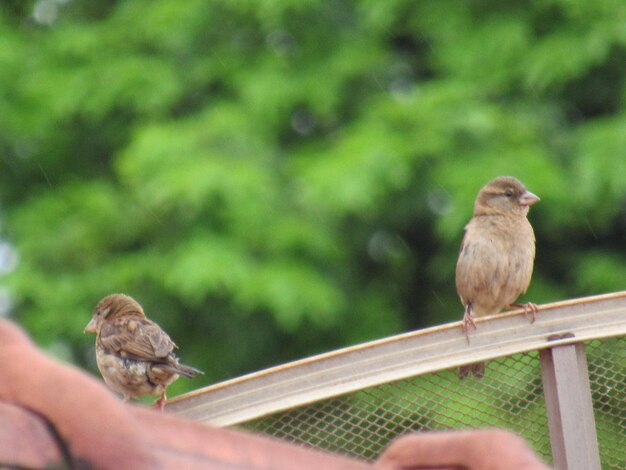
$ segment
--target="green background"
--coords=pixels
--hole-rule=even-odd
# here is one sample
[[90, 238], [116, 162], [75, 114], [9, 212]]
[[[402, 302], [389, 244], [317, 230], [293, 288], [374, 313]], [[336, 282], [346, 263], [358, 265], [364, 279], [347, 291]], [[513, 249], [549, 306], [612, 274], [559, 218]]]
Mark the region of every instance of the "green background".
[[515, 175], [542, 199], [529, 213], [537, 238], [537, 261], [530, 290], [521, 300], [539, 303], [624, 289], [626, 276], [626, 3], [622, 0], [575, 1], [571, 0], [270, 1], [2, 0], [0, 11], [0, 302], [4, 314], [22, 324], [44, 350], [96, 373], [92, 336], [81, 333], [99, 298], [116, 291], [133, 295], [178, 344], [182, 360], [207, 372], [196, 381], [180, 380], [171, 388], [174, 394], [304, 356], [416, 328], [459, 320], [463, 312], [453, 285], [458, 247], [478, 189], [495, 176]]

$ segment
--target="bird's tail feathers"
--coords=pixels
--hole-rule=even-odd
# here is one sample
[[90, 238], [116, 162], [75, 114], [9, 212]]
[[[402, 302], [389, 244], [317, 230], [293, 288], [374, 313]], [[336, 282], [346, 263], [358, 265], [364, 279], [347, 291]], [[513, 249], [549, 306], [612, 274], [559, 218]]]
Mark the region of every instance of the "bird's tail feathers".
[[176, 364], [173, 368], [177, 374], [182, 375], [189, 378], [193, 378], [203, 374], [205, 373], [201, 371], [192, 367], [181, 364]]
[[458, 374], [460, 379], [463, 379], [471, 375], [477, 378], [483, 378], [485, 371], [485, 362], [475, 363], [469, 364], [459, 367], [459, 370]]

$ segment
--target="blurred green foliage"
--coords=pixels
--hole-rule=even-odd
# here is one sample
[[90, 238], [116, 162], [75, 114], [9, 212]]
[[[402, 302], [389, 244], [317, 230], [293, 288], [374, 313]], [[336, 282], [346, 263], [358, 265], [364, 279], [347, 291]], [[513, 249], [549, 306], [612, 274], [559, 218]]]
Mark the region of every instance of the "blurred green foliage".
[[6, 0], [0, 6], [0, 189], [2, 236], [20, 257], [15, 270], [4, 260], [3, 295], [11, 294], [10, 315], [25, 326], [40, 345], [94, 371], [93, 338], [81, 334], [98, 299], [117, 290], [135, 296], [180, 346], [182, 360], [208, 372], [200, 381], [178, 381], [173, 393], [300, 357], [418, 327], [458, 320], [462, 313], [453, 281], [458, 246], [478, 188], [498, 174], [516, 175], [543, 200], [529, 214], [537, 236], [537, 262], [527, 299], [540, 302], [623, 289], [626, 272], [626, 3], [620, 0], [590, 2], [465, 0], [321, 1], [226, 1], [112, 0], [106, 1]]

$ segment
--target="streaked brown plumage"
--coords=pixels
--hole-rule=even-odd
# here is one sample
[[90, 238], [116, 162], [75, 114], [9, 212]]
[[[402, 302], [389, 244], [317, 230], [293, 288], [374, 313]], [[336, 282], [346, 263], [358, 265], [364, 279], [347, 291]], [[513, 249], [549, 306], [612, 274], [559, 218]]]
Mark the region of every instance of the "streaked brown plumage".
[[177, 346], [157, 324], [147, 318], [140, 304], [125, 294], [112, 294], [102, 299], [97, 305], [92, 318], [85, 328], [84, 333], [96, 333], [96, 356], [97, 364], [106, 384], [115, 392], [122, 394], [124, 401], [147, 394], [161, 395], [156, 403], [162, 411], [166, 398], [166, 387], [183, 375], [192, 379], [203, 372], [181, 364], [173, 352]]
[[[473, 318], [497, 313], [505, 308], [520, 306], [514, 303], [520, 295], [526, 292], [531, 279], [535, 254], [535, 239], [533, 230], [527, 218], [529, 206], [539, 201], [538, 197], [527, 190], [520, 181], [512, 177], [501, 176], [491, 181], [480, 190], [475, 202], [473, 216], [466, 227], [456, 268], [456, 289], [464, 306], [463, 329], [467, 336], [471, 327], [476, 328]], [[484, 362], [461, 367], [459, 371], [461, 378], [470, 373], [481, 377], [484, 372]], [[532, 313], [534, 322], [537, 308], [535, 304], [529, 303], [523, 307]]]

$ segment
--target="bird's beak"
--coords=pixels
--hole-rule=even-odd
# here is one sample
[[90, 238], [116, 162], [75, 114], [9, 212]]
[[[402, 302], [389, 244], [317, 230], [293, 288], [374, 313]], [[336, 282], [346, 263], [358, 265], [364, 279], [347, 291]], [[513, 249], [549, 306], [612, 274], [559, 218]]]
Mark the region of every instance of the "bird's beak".
[[83, 333], [96, 333], [96, 321], [94, 316], [86, 326], [84, 329]]
[[540, 201], [540, 198], [531, 192], [530, 191], [526, 191], [519, 199], [520, 204], [524, 206], [530, 206]]

